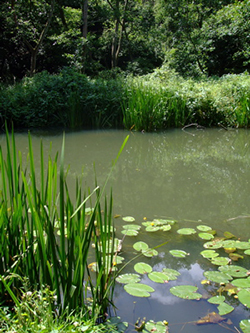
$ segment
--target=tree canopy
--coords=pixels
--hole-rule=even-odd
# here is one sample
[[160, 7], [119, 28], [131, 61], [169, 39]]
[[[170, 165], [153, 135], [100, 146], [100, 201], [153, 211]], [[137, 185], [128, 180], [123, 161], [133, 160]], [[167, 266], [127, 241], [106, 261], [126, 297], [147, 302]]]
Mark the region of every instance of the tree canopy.
[[250, 1], [219, 0], [72, 0], [11, 0], [0, 3], [0, 81], [12, 81], [45, 70], [51, 73], [55, 73], [65, 66], [73, 66], [81, 72], [93, 77], [112, 68], [114, 72], [124, 71], [134, 74], [146, 74], [165, 63], [184, 76], [215, 75], [219, 76], [229, 73], [240, 73], [250, 70]]

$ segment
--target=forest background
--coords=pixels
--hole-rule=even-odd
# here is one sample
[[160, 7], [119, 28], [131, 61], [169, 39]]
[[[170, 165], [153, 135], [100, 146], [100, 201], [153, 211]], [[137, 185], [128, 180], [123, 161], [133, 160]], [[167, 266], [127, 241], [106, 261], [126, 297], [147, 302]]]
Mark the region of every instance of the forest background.
[[[27, 110], [22, 110], [22, 105], [26, 105], [30, 111], [33, 101], [43, 100], [44, 107], [49, 103], [52, 111], [56, 116], [50, 123], [56, 122], [71, 127], [75, 120], [66, 120], [56, 104], [64, 105], [71, 104], [71, 112], [80, 108], [83, 98], [86, 102], [95, 95], [97, 101], [109, 92], [116, 101], [114, 105], [104, 99], [102, 109], [120, 109], [116, 123], [110, 122], [110, 113], [100, 120], [95, 117], [95, 122], [102, 126], [116, 126], [129, 121], [124, 118], [124, 110], [128, 109], [127, 98], [129, 92], [121, 88], [120, 78], [144, 76], [143, 87], [148, 74], [162, 78], [161, 82], [154, 85], [169, 86], [183, 86], [183, 77], [189, 86], [184, 89], [188, 90], [196, 84], [192, 80], [207, 82], [228, 75], [239, 75], [244, 73], [244, 86], [248, 85], [248, 79], [250, 67], [250, 1], [220, 0], [137, 0], [36, 0], [32, 1], [22, 0], [3, 1], [0, 5], [0, 78], [2, 83], [1, 90], [0, 111], [2, 120], [11, 120], [22, 126], [32, 125], [33, 118], [29, 115], [27, 121], [22, 123], [20, 119]], [[54, 95], [41, 96], [37, 93], [46, 90], [52, 92], [61, 84], [52, 77], [64, 72], [65, 89], [70, 91], [66, 101], [61, 98], [60, 103]], [[177, 122], [170, 122], [168, 126], [181, 126], [195, 119], [189, 116], [195, 113], [193, 105], [195, 97], [186, 96], [177, 102], [178, 110], [183, 102], [188, 115]], [[224, 125], [248, 126], [248, 121], [236, 125], [237, 119], [225, 120]], [[245, 112], [249, 112], [249, 96], [244, 93]], [[40, 71], [45, 73], [31, 83], [27, 78], [36, 76]], [[16, 87], [18, 81], [27, 86], [23, 91]], [[88, 113], [97, 113], [101, 119], [99, 105], [94, 111], [89, 109]], [[32, 96], [27, 100], [28, 86], [33, 88]], [[82, 85], [89, 87], [85, 91], [75, 92]], [[88, 127], [90, 121], [85, 118], [79, 123], [85, 123]], [[41, 82], [52, 82], [46, 89]], [[79, 87], [72, 93], [72, 82]], [[213, 108], [218, 112], [218, 108], [212, 97]], [[15, 91], [8, 87], [6, 92], [6, 84], [15, 86]], [[235, 90], [242, 90], [234, 80]], [[175, 84], [169, 81], [170, 76], [175, 78]], [[242, 95], [237, 97], [236, 105], [242, 99]], [[78, 98], [78, 106], [72, 104]], [[132, 120], [126, 127], [134, 125]], [[211, 97], [205, 104], [211, 104]], [[211, 125], [221, 120], [217, 118]], [[237, 82], [243, 82], [241, 76]], [[102, 89], [102, 94], [95, 94]], [[55, 105], [50, 105], [53, 98]], [[192, 110], [187, 106], [192, 104]], [[113, 78], [116, 82], [110, 83]], [[45, 123], [49, 121], [47, 116]]]

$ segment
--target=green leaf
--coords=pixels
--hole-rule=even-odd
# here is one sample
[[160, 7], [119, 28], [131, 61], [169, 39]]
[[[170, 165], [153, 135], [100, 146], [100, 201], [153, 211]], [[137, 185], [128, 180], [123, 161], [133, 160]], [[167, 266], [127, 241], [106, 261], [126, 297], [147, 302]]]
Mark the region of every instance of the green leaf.
[[217, 257], [220, 255], [214, 250], [203, 250], [200, 254], [205, 258], [210, 258], [208, 259]]
[[152, 332], [157, 333], [164, 333], [168, 332], [167, 327], [163, 322], [155, 322], [151, 320], [147, 322], [145, 326], [145, 330], [141, 331], [144, 333]]
[[249, 308], [250, 308], [250, 291], [247, 289], [243, 289], [238, 292], [238, 298], [241, 303], [245, 306]]
[[[217, 271], [207, 271], [202, 274], [206, 277], [206, 278], [212, 282], [219, 283], [225, 283], [223, 284], [229, 283], [230, 280], [232, 280], [232, 278], [229, 274]], [[222, 267], [224, 267], [223, 265]]]
[[137, 273], [144, 274], [152, 272], [152, 267], [148, 264], [142, 262], [138, 262], [140, 263], [136, 263], [134, 266], [134, 269]]
[[212, 230], [212, 228], [208, 226], [204, 225], [201, 225], [197, 226], [197, 229], [200, 231], [206, 232], [207, 231]]
[[151, 225], [147, 226], [145, 230], [147, 231], [145, 232], [155, 232], [161, 229], [162, 228], [158, 226], [154, 226]]
[[249, 333], [250, 331], [250, 319], [243, 319], [245, 320], [241, 320], [240, 324], [239, 324], [241, 329], [243, 332], [244, 333]]
[[148, 274], [148, 278], [154, 282], [159, 283], [165, 283], [167, 280], [167, 276], [162, 272], [158, 272], [154, 271]]
[[138, 231], [136, 230], [132, 230], [128, 229], [126, 230], [122, 230], [121, 233], [127, 236], [137, 236], [138, 235]]
[[235, 244], [236, 248], [244, 250], [249, 249], [250, 249], [250, 242], [236, 241], [235, 240]]
[[133, 246], [133, 248], [137, 251], [144, 251], [148, 249], [149, 248], [148, 246], [145, 242], [139, 241], [140, 242], [136, 242]]
[[150, 249], [150, 248], [144, 251], [142, 251], [142, 254], [147, 257], [151, 257], [156, 256], [158, 255], [158, 251], [154, 249]]
[[219, 311], [219, 315], [225, 315], [233, 311], [234, 309], [235, 308], [230, 305], [224, 302], [224, 303], [219, 304], [218, 309]]
[[215, 239], [209, 242], [204, 243], [203, 246], [204, 248], [211, 249], [217, 249], [223, 247], [223, 241], [219, 239]]
[[145, 284], [137, 283], [129, 283], [124, 286], [125, 291], [131, 295], [133, 296], [140, 297], [149, 297], [151, 292], [154, 292], [154, 289], [151, 287]]
[[220, 266], [224, 265], [228, 265], [230, 261], [230, 259], [226, 257], [215, 257], [217, 258], [213, 258], [211, 261], [212, 264]]
[[122, 218], [125, 222], [134, 222], [135, 220], [135, 218], [130, 216], [127, 216]]
[[130, 283], [136, 283], [140, 281], [141, 279], [139, 275], [138, 274], [126, 273], [128, 274], [124, 274], [117, 277], [116, 280], [117, 282], [125, 284]]
[[183, 235], [189, 235], [194, 234], [196, 233], [195, 229], [191, 228], [182, 228], [178, 230], [177, 229], [177, 233]]
[[250, 279], [249, 277], [247, 278], [241, 278], [233, 280], [232, 283], [233, 285], [239, 288], [250, 288]]
[[168, 268], [164, 268], [162, 271], [166, 276], [168, 281], [172, 280], [176, 280], [178, 276], [182, 275], [176, 270]]
[[182, 286], [177, 286], [170, 288], [170, 292], [174, 295], [180, 298], [194, 300], [199, 300], [202, 296], [201, 294], [197, 293], [196, 292], [198, 288], [198, 287], [193, 286], [189, 285], [180, 285]]
[[190, 254], [182, 250], [170, 250], [169, 252], [172, 256], [180, 258], [184, 258]]
[[165, 225], [161, 227], [162, 232], [163, 231], [167, 231], [171, 230], [171, 225]]
[[245, 249], [244, 254], [249, 255], [250, 255], [250, 249], [247, 250], [246, 251]]
[[231, 265], [229, 266], [222, 266], [218, 268], [220, 271], [231, 275], [233, 277], [247, 277], [247, 269], [244, 268], [240, 266], [235, 265]]
[[224, 302], [225, 301], [225, 297], [223, 296], [215, 296], [208, 299], [209, 304], [210, 303], [215, 304], [220, 304]]
[[127, 224], [129, 225], [125, 225], [124, 224], [123, 229], [130, 230], [140, 230], [141, 228], [141, 226], [132, 224]]
[[229, 239], [232, 238], [236, 238], [236, 236], [231, 233], [232, 232], [225, 231], [223, 234], [225, 238]]
[[198, 235], [201, 239], [206, 240], [211, 240], [215, 237], [211, 234], [207, 233], [199, 233]]

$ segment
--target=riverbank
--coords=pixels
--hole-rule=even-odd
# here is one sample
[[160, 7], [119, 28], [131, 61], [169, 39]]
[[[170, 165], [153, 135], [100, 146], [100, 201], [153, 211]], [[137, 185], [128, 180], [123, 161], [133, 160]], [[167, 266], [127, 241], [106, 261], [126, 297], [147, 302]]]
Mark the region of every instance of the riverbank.
[[118, 76], [112, 79], [101, 78], [92, 79], [69, 68], [65, 68], [58, 74], [52, 75], [45, 72], [39, 73], [31, 78], [25, 78], [20, 82], [10, 86], [0, 86], [0, 121], [2, 126], [5, 122], [13, 123], [16, 128], [35, 128], [62, 127], [71, 129], [96, 128], [120, 128], [149, 131], [162, 130], [175, 127], [184, 127], [191, 124], [208, 127], [221, 126], [225, 128], [230, 127], [249, 127], [250, 119], [250, 76], [247, 72], [239, 75], [228, 75], [218, 78], [213, 78], [185, 79], [167, 68], [163, 67], [146, 76], [130, 77]]

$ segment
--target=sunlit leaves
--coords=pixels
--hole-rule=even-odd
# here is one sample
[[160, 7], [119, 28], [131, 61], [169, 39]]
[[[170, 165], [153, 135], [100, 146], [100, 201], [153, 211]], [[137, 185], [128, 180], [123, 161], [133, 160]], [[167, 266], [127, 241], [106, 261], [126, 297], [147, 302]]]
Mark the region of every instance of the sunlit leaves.
[[233, 277], [246, 277], [248, 272], [247, 269], [243, 268], [244, 267], [233, 265], [229, 265], [231, 266], [223, 266], [219, 267], [219, 270], [224, 273], [226, 273], [232, 276]]
[[166, 276], [167, 276], [167, 280], [176, 280], [179, 275], [180, 277], [180, 273], [176, 270], [168, 268], [164, 268], [163, 271]]
[[151, 320], [145, 324], [145, 330], [142, 331], [146, 333], [150, 332], [159, 333], [164, 333], [168, 332], [167, 327], [167, 325], [162, 322], [155, 322]]
[[244, 333], [249, 333], [250, 331], [250, 319], [245, 319], [240, 322], [240, 327], [243, 332]]
[[224, 302], [225, 301], [225, 297], [223, 296], [215, 296], [213, 297], [212, 297], [209, 299], [208, 300], [209, 303], [216, 304], [220, 304]]
[[238, 292], [238, 298], [241, 303], [245, 306], [249, 308], [250, 308], [250, 290], [248, 289], [243, 289]]
[[165, 283], [167, 280], [167, 276], [162, 272], [156, 272], [154, 271], [150, 273], [149, 272], [148, 277], [149, 279], [157, 283]]
[[117, 282], [125, 284], [130, 283], [136, 283], [140, 281], [141, 279], [139, 275], [138, 274], [126, 273], [128, 274], [119, 275], [116, 279]]
[[170, 250], [169, 253], [173, 256], [179, 258], [184, 258], [190, 254], [182, 250]]
[[135, 220], [135, 218], [131, 216], [127, 216], [122, 218], [125, 222], [134, 222]]
[[200, 225], [196, 227], [198, 228], [197, 229], [200, 231], [204, 232], [212, 230], [212, 228], [208, 226], [204, 225]]
[[191, 235], [196, 233], [196, 230], [192, 228], [182, 228], [178, 230], [177, 229], [177, 233], [183, 235]]
[[142, 225], [145, 226], [145, 230], [148, 232], [155, 232], [160, 230], [163, 231], [167, 231], [171, 230], [171, 226], [176, 222], [172, 220], [155, 219], [152, 221], [142, 222]]
[[206, 278], [212, 282], [219, 283], [223, 283], [225, 284], [232, 280], [231, 274], [230, 276], [229, 274], [217, 271], [207, 271], [202, 274], [206, 277]]
[[211, 234], [207, 233], [203, 232], [204, 233], [199, 233], [198, 235], [201, 239], [206, 240], [211, 240], [215, 237]]
[[246, 278], [244, 278], [234, 279], [232, 282], [233, 285], [239, 288], [250, 288], [250, 277]]
[[124, 288], [126, 291], [128, 293], [133, 296], [140, 297], [149, 297], [150, 295], [150, 293], [154, 292], [154, 289], [151, 287], [145, 284], [137, 283], [129, 283], [124, 286]]
[[215, 296], [209, 299], [208, 298], [208, 302], [214, 304], [218, 304], [218, 307], [219, 315], [221, 315], [221, 316], [229, 313], [233, 311], [234, 309], [233, 307], [224, 302], [225, 301], [225, 297], [223, 296]]
[[226, 257], [214, 257], [216, 258], [212, 258], [211, 261], [212, 264], [220, 266], [224, 265], [228, 265], [230, 261], [230, 259]]
[[128, 225], [124, 225], [123, 228], [125, 230], [120, 231], [123, 232], [121, 233], [127, 236], [136, 236], [138, 235], [138, 231], [139, 231], [141, 227], [139, 225], [129, 224]]
[[220, 255], [214, 250], [205, 250], [200, 253], [204, 258], [212, 259], [211, 258], [219, 257], [218, 256]]
[[170, 292], [174, 295], [180, 298], [192, 300], [199, 300], [202, 296], [201, 294], [197, 293], [196, 292], [198, 288], [199, 287], [197, 287], [190, 285], [181, 285], [179, 286], [175, 286], [171, 288], [170, 287]]
[[139, 241], [140, 242], [136, 242], [133, 246], [133, 248], [137, 251], [146, 251], [149, 247], [145, 242]]
[[134, 266], [134, 270], [138, 273], [143, 274], [150, 273], [152, 271], [152, 267], [148, 264], [141, 262], [137, 263]]

